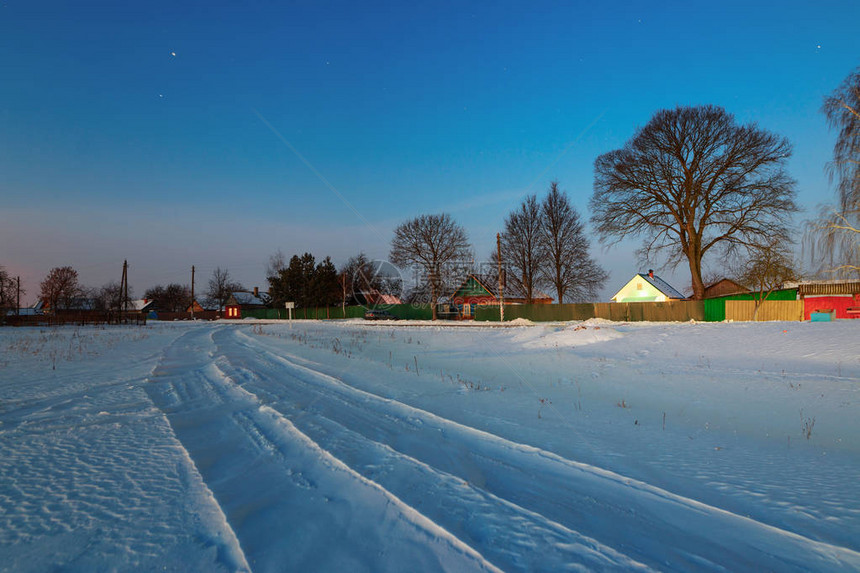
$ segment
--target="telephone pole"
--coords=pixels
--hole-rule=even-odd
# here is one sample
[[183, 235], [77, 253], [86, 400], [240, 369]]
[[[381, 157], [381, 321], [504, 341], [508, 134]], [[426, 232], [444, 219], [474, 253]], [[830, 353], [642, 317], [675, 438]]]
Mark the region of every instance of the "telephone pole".
[[20, 296], [21, 292], [20, 283], [20, 276], [17, 276], [17, 280], [16, 303], [16, 316], [20, 316]]
[[502, 262], [500, 240], [500, 233], [497, 233], [497, 247], [498, 269], [499, 293], [500, 321], [504, 322], [504, 298], [503, 294], [505, 278], [504, 275], [504, 270], [502, 266]]
[[118, 306], [119, 309], [123, 311], [123, 314], [127, 314], [128, 308], [128, 278], [127, 273], [128, 265], [127, 260], [124, 260], [123, 267], [122, 277], [120, 289], [120, 303]]
[[192, 321], [194, 318], [194, 313], [195, 291], [195, 267], [196, 266], [192, 265], [191, 284], [191, 315]]

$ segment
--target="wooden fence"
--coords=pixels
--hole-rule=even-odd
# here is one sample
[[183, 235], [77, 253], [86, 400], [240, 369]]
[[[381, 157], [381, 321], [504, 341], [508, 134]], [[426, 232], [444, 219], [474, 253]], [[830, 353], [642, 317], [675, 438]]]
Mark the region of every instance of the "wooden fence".
[[[667, 322], [695, 320], [700, 321], [704, 320], [704, 306], [702, 301], [667, 301], [669, 302], [629, 303], [600, 303], [505, 305], [505, 321], [524, 318], [535, 322], [585, 320], [592, 318], [600, 318], [615, 321], [654, 321]], [[477, 306], [476, 320], [499, 321], [499, 307], [495, 305]]]
[[[803, 321], [803, 301], [793, 300], [791, 301], [764, 301], [759, 308], [756, 321]], [[755, 301], [741, 300], [727, 300], [725, 304], [725, 320], [740, 321], [752, 321], [755, 311]]]
[[[659, 322], [674, 322], [727, 320], [742, 321], [752, 320], [755, 302], [750, 300], [732, 300], [716, 299], [716, 301], [682, 301], [630, 303], [535, 304], [529, 305], [505, 305], [505, 321], [522, 318], [537, 322], [571, 321], [598, 318], [622, 322], [654, 321]], [[803, 321], [803, 302], [794, 300], [774, 301], [764, 301], [757, 317], [759, 321], [779, 320], [784, 321]], [[327, 319], [360, 318], [364, 316], [365, 308], [359, 306], [294, 309], [292, 315], [293, 319]], [[430, 305], [404, 305], [386, 307], [389, 312], [401, 319], [430, 320], [432, 314]], [[275, 319], [286, 319], [289, 313], [284, 309], [242, 310], [242, 318]], [[499, 307], [495, 305], [478, 305], [474, 318], [479, 321], [499, 321]], [[190, 313], [158, 313], [159, 320], [186, 320], [191, 318]], [[195, 313], [195, 319], [210, 320], [217, 318], [216, 313]]]
[[132, 312], [126, 313], [118, 312], [85, 311], [79, 312], [66, 311], [56, 314], [30, 315], [14, 315], [6, 316], [4, 321], [0, 321], [0, 323], [9, 326], [47, 326], [80, 325], [125, 324], [145, 325], [147, 320], [146, 315], [138, 312]]
[[189, 312], [154, 312], [154, 319], [161, 321], [199, 320], [216, 320], [222, 317], [220, 311], [207, 311], [195, 312], [193, 315]]

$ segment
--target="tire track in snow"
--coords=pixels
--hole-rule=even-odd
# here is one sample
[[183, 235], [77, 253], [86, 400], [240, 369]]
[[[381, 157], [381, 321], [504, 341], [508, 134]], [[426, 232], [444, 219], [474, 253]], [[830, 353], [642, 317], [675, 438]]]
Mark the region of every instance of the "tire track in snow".
[[[582, 566], [590, 570], [648, 570], [645, 566], [602, 544], [545, 517], [492, 494], [460, 476], [400, 452], [386, 443], [396, 439], [398, 432], [379, 429], [379, 411], [352, 408], [353, 404], [330, 410], [318, 398], [318, 386], [307, 394], [314, 385], [296, 377], [285, 384], [282, 367], [276, 370], [256, 362], [245, 367], [236, 364], [248, 353], [239, 356], [231, 356], [230, 351], [215, 363], [225, 376], [242, 381], [241, 386], [288, 418], [322, 447], [364, 477], [377, 483], [417, 508], [505, 570], [538, 571], [560, 571]], [[350, 427], [363, 426], [365, 434], [371, 426], [386, 434], [373, 439]], [[405, 420], [392, 416], [388, 421], [399, 426]]]
[[[176, 428], [169, 413], [193, 397], [202, 395], [192, 382], [201, 380], [198, 371], [177, 375], [184, 370], [180, 365], [189, 355], [190, 346], [185, 338], [200, 337], [200, 332], [192, 331], [177, 338], [162, 352], [162, 356], [144, 387], [151, 400], [164, 416], [176, 434]], [[250, 571], [250, 567], [236, 535], [211, 489], [207, 485], [188, 449], [182, 443], [180, 437], [176, 436], [186, 464], [191, 468], [193, 474], [200, 479], [201, 496], [208, 505], [200, 511], [212, 521], [220, 539], [210, 541], [216, 546], [220, 561], [227, 567], [235, 571]], [[212, 386], [205, 386], [209, 390], [208, 395], [212, 394]], [[176, 347], [182, 343], [181, 351]]]
[[375, 483], [354, 472], [316, 444], [279, 413], [261, 404], [257, 397], [240, 388], [214, 365], [212, 336], [218, 330], [190, 333], [169, 349], [150, 392], [156, 404], [163, 408], [176, 434], [202, 474], [241, 545], [244, 557], [254, 570], [302, 570], [401, 571], [406, 562], [414, 571], [430, 570], [497, 571], [474, 550]]
[[[405, 455], [414, 455], [426, 464], [475, 483], [474, 475], [482, 476], [481, 488], [515, 505], [524, 507], [574, 531], [579, 531], [642, 562], [658, 568], [747, 570], [752, 567], [788, 571], [860, 569], [860, 554], [846, 548], [820, 542], [668, 492], [657, 487], [478, 430], [463, 425], [422, 410], [353, 387], [314, 368], [320, 366], [296, 356], [278, 354], [265, 349], [257, 339], [235, 330], [218, 337], [218, 342], [229, 349], [225, 336], [234, 335], [235, 343], [258, 354], [248, 370], [270, 373], [270, 380], [260, 380], [254, 390], [281, 409], [277, 387], [303, 381], [306, 388], [316, 387], [316, 397], [303, 400], [312, 407], [298, 414], [297, 423], [305, 424], [304, 418], [337, 418], [338, 422]], [[466, 457], [472, 466], [456, 465], [452, 451]], [[236, 356], [248, 356], [239, 348]], [[426, 443], [438, 444], [428, 449]], [[255, 385], [251, 376], [248, 385]]]

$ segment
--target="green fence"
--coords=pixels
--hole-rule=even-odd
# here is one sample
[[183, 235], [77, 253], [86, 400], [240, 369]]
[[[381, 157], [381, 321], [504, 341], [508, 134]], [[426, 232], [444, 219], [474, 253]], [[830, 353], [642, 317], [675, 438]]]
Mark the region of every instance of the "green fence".
[[[726, 301], [744, 301], [757, 300], [759, 293], [740, 293], [736, 294], [712, 299], [708, 299], [704, 301], [704, 320], [711, 322], [720, 322], [726, 320], [726, 312], [725, 307]], [[765, 300], [770, 301], [793, 301], [797, 299], [797, 289], [783, 289], [774, 291], [767, 296]]]
[[[328, 319], [361, 318], [364, 316], [365, 308], [358, 306], [349, 306], [345, 308], [339, 306], [337, 307], [303, 308], [297, 308], [292, 310], [292, 319]], [[264, 309], [242, 310], [242, 318], [273, 319], [285, 319], [289, 318], [289, 311], [284, 308], [278, 309]]]
[[[328, 319], [363, 318], [366, 308], [362, 306], [348, 306], [344, 308], [340, 307], [298, 308], [292, 310], [292, 319]], [[401, 304], [381, 307], [400, 319], [419, 320], [430, 320], [432, 316], [432, 305], [417, 305]], [[242, 318], [273, 319], [288, 319], [289, 315], [287, 309], [264, 309], [242, 310]]]
[[415, 320], [432, 320], [432, 305], [427, 304], [419, 305], [401, 304], [399, 305], [393, 305], [389, 307], [382, 307], [384, 308], [393, 315], [400, 319]]

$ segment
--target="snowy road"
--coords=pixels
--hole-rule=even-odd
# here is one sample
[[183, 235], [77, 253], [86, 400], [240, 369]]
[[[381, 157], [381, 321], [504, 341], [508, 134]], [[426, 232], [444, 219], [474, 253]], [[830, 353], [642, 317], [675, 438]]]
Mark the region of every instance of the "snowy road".
[[[860, 552], [842, 539], [856, 539], [860, 509], [849, 487], [808, 474], [792, 491], [792, 477], [772, 476], [742, 455], [744, 449], [761, 452], [760, 461], [783, 459], [784, 451], [763, 446], [741, 407], [734, 413], [731, 432], [713, 434], [722, 443], [733, 434], [739, 453], [722, 457], [723, 469], [711, 466], [710, 456], [724, 454], [722, 447], [684, 451], [700, 441], [695, 425], [711, 408], [680, 399], [693, 416], [671, 435], [653, 425], [640, 435], [641, 423], [616, 427], [633, 414], [626, 402], [646, 400], [620, 381], [659, 351], [622, 327], [587, 330], [529, 329], [465, 334], [436, 329], [413, 335], [402, 328], [307, 324], [296, 327], [222, 324], [165, 329], [136, 366], [117, 378], [82, 367], [63, 378], [67, 389], [61, 393], [38, 386], [38, 373], [20, 372], [32, 381], [29, 390], [3, 384], [2, 449], [0, 503], [0, 558], [6, 553], [25, 571], [28, 544], [62, 549], [54, 565], [81, 571], [105, 558], [108, 568], [282, 571], [433, 571], [698, 570], [855, 571], [860, 569]], [[812, 398], [824, 387], [837, 395], [832, 417], [854, 418], [841, 410], [856, 403], [856, 363], [840, 364], [837, 375], [815, 373], [821, 368], [810, 358], [782, 376], [788, 400], [808, 399], [795, 388], [808, 387]], [[561, 413], [563, 398], [574, 398], [574, 412], [583, 413], [582, 402], [618, 385], [627, 391], [624, 403], [604, 411], [572, 438], [588, 444], [555, 444], [557, 432], [545, 419]], [[70, 480], [54, 511], [42, 509], [33, 483], [38, 451], [68, 457], [48, 481]], [[504, 387], [486, 366], [482, 380], [458, 353], [467, 337], [478, 338], [513, 371]], [[696, 391], [701, 398], [711, 383], [701, 372], [703, 356], [682, 358], [674, 371], [661, 372], [660, 407], [667, 408], [675, 377], [704, 385]], [[97, 494], [85, 507], [101, 505], [114, 516], [91, 517], [107, 538], [95, 543], [78, 529], [88, 526], [79, 510], [60, 509], [82, 491]], [[561, 382], [535, 387], [527, 379], [572, 366], [595, 368], [564, 388]], [[771, 382], [777, 375], [752, 371], [740, 358], [714, 376]], [[661, 436], [666, 475], [652, 475], [646, 447], [634, 441]], [[851, 475], [858, 465], [855, 454], [832, 451], [829, 476]], [[679, 352], [693, 333], [675, 332], [680, 326], [660, 332], [667, 351]], [[644, 454], [636, 466], [622, 444], [605, 452], [601, 435], [611, 442], [623, 434]], [[774, 470], [788, 474], [819, 454], [802, 443], [791, 450], [795, 466]], [[627, 356], [626, 343], [635, 346], [634, 358], [618, 360], [598, 354], [610, 347]], [[762, 483], [726, 489], [721, 483], [756, 475]], [[33, 526], [41, 512], [63, 526], [59, 535], [49, 525]], [[537, 416], [522, 416], [522, 403], [538, 402]], [[78, 537], [90, 540], [78, 556], [69, 554]], [[559, 342], [576, 340], [576, 352], [558, 351]], [[854, 427], [830, 429], [833, 444]], [[126, 523], [139, 513], [144, 533]], [[556, 356], [556, 365], [528, 360]], [[203, 548], [177, 557], [183, 546]], [[111, 528], [112, 518], [130, 529]], [[187, 539], [168, 541], [179, 530]]]
[[[288, 569], [303, 569], [318, 561], [317, 551], [326, 551], [325, 567], [333, 569], [363, 544], [388, 547], [378, 562], [364, 564], [371, 570], [402, 570], [404, 560], [458, 569], [498, 567], [505, 570], [557, 571], [579, 565], [589, 569], [666, 568], [684, 570], [711, 566], [739, 570], [751, 562], [772, 570], [851, 569], [860, 566], [859, 554], [812, 540], [666, 492], [659, 488], [474, 429], [402, 403], [360, 390], [319, 371], [313, 362], [268, 351], [258, 338], [229, 327], [212, 332], [193, 332], [179, 341], [178, 353], [207, 357], [199, 366], [181, 358], [176, 371], [167, 366], [157, 371], [162, 378], [155, 401], [165, 412], [194, 459], [210, 460], [216, 450], [230, 463], [200, 468], [209, 484], [225, 483], [226, 500], [221, 504], [232, 523], [233, 506], [243, 513], [237, 534], [252, 564], [261, 563], [257, 545], [270, 560], [264, 570], [288, 563]], [[248, 506], [261, 508], [262, 513], [285, 511], [300, 523], [313, 523], [317, 534], [328, 531], [324, 548], [301, 540], [297, 545], [278, 543], [265, 515], [260, 520], [264, 528], [254, 527], [254, 515], [244, 515]], [[257, 493], [232, 501], [233, 479], [239, 479]], [[343, 473], [334, 488], [318, 491], [333, 469]], [[321, 513], [351, 527], [340, 530], [311, 517]], [[358, 502], [368, 497], [368, 489], [380, 497], [371, 508]], [[295, 488], [313, 489], [313, 494], [296, 495]], [[428, 558], [415, 554], [418, 546], [427, 548]], [[210, 418], [211, 429], [200, 421], [200, 415]], [[330, 537], [339, 530], [344, 539]], [[260, 466], [250, 475], [246, 468]]]

